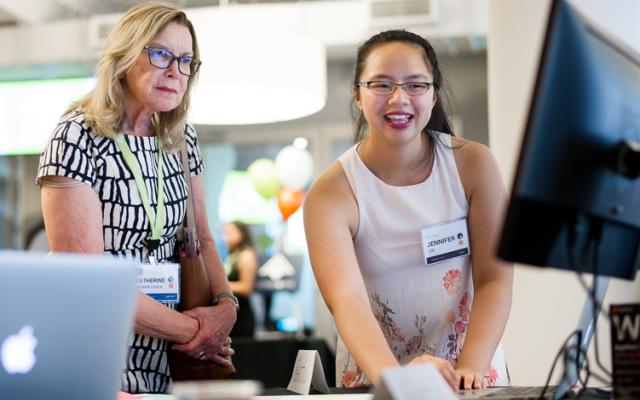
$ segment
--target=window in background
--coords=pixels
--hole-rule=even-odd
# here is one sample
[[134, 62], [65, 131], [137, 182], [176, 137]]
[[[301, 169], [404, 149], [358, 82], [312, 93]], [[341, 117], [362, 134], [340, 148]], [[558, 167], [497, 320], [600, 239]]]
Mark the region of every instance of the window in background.
[[19, 193], [21, 181], [21, 174], [20, 161], [19, 157], [8, 157], [0, 156], [0, 248], [19, 249], [21, 245], [19, 212]]
[[9, 227], [11, 226], [9, 216], [9, 195], [10, 191], [9, 186], [9, 160], [5, 157], [0, 157], [0, 249], [9, 247]]
[[246, 170], [231, 170], [226, 174], [220, 199], [218, 212], [220, 221], [226, 222], [236, 220], [240, 220], [248, 224], [255, 224], [264, 225], [268, 223], [276, 223], [279, 217], [276, 213], [278, 207], [274, 204], [275, 198], [267, 200], [262, 197], [254, 188], [251, 179]]
[[71, 79], [59, 79], [0, 82], [0, 155], [16, 155], [37, 154], [41, 153], [46, 143], [62, 113], [74, 102], [90, 91], [95, 85], [95, 78], [73, 78]]

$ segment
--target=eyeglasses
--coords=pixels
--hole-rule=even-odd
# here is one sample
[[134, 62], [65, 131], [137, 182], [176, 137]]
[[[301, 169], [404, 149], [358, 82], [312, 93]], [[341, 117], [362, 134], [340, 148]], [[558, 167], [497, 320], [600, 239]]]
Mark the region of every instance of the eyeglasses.
[[189, 55], [177, 56], [168, 50], [158, 47], [148, 45], [143, 48], [148, 52], [149, 63], [153, 66], [162, 69], [166, 69], [170, 68], [174, 61], [178, 60], [178, 69], [181, 74], [191, 77], [196, 74], [202, 62]]
[[383, 95], [390, 95], [394, 92], [396, 87], [401, 87], [405, 93], [411, 96], [418, 96], [427, 93], [433, 86], [433, 82], [413, 82], [397, 83], [389, 81], [367, 81], [365, 82], [359, 82], [357, 86], [369, 89], [375, 93]]

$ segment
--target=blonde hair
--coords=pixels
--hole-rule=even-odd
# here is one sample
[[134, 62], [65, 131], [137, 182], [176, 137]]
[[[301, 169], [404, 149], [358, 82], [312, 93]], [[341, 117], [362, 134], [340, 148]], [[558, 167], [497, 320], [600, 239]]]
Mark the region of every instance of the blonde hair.
[[[188, 28], [192, 38], [194, 58], [199, 59], [199, 51], [194, 28], [185, 13], [172, 4], [161, 2], [148, 2], [131, 8], [127, 11], [111, 31], [106, 41], [104, 52], [97, 65], [96, 72], [97, 83], [95, 88], [84, 97], [70, 107], [65, 114], [76, 109], [82, 110], [87, 124], [99, 135], [113, 139], [121, 130], [125, 112], [123, 95], [124, 75], [134, 64], [146, 45], [154, 39], [169, 23], [174, 22]], [[167, 150], [173, 150], [179, 147], [184, 139], [184, 130], [190, 102], [190, 91], [196, 80], [196, 75], [189, 77], [186, 91], [179, 106], [169, 112], [157, 112], [152, 115], [152, 127]]]

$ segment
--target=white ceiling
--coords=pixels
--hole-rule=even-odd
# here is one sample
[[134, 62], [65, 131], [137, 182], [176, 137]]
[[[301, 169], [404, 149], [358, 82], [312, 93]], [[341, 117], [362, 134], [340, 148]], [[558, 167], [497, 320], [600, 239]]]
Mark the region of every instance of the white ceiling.
[[[66, 19], [88, 17], [103, 14], [109, 14], [120, 13], [135, 4], [142, 3], [147, 0], [0, 0], [0, 25], [29, 25]], [[170, 3], [177, 4], [184, 8], [191, 8], [209, 6], [221, 6], [237, 4], [263, 4], [319, 1], [321, 0], [174, 0]]]
[[[325, 44], [329, 61], [351, 60], [357, 45], [374, 33], [385, 29], [405, 28], [429, 38], [438, 52], [453, 55], [480, 52], [486, 50], [487, 0], [173, 0], [172, 2], [187, 10], [190, 18], [199, 30], [201, 26], [220, 25], [234, 26], [238, 24], [259, 29], [278, 29], [284, 31], [300, 32]], [[81, 76], [92, 70], [106, 35], [121, 13], [133, 5], [146, 0], [0, 0], [0, 46], [3, 50], [3, 56], [0, 60], [0, 80], [31, 79], [30, 76], [49, 77]]]

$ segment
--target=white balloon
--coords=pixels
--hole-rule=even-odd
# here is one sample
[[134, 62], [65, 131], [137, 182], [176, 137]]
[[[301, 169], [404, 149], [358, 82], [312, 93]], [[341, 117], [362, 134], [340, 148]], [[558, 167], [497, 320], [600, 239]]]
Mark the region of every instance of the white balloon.
[[289, 189], [298, 190], [303, 189], [311, 180], [313, 173], [313, 160], [311, 155], [306, 149], [302, 149], [289, 145], [282, 149], [278, 154], [275, 160], [276, 172], [279, 180], [282, 186]]

